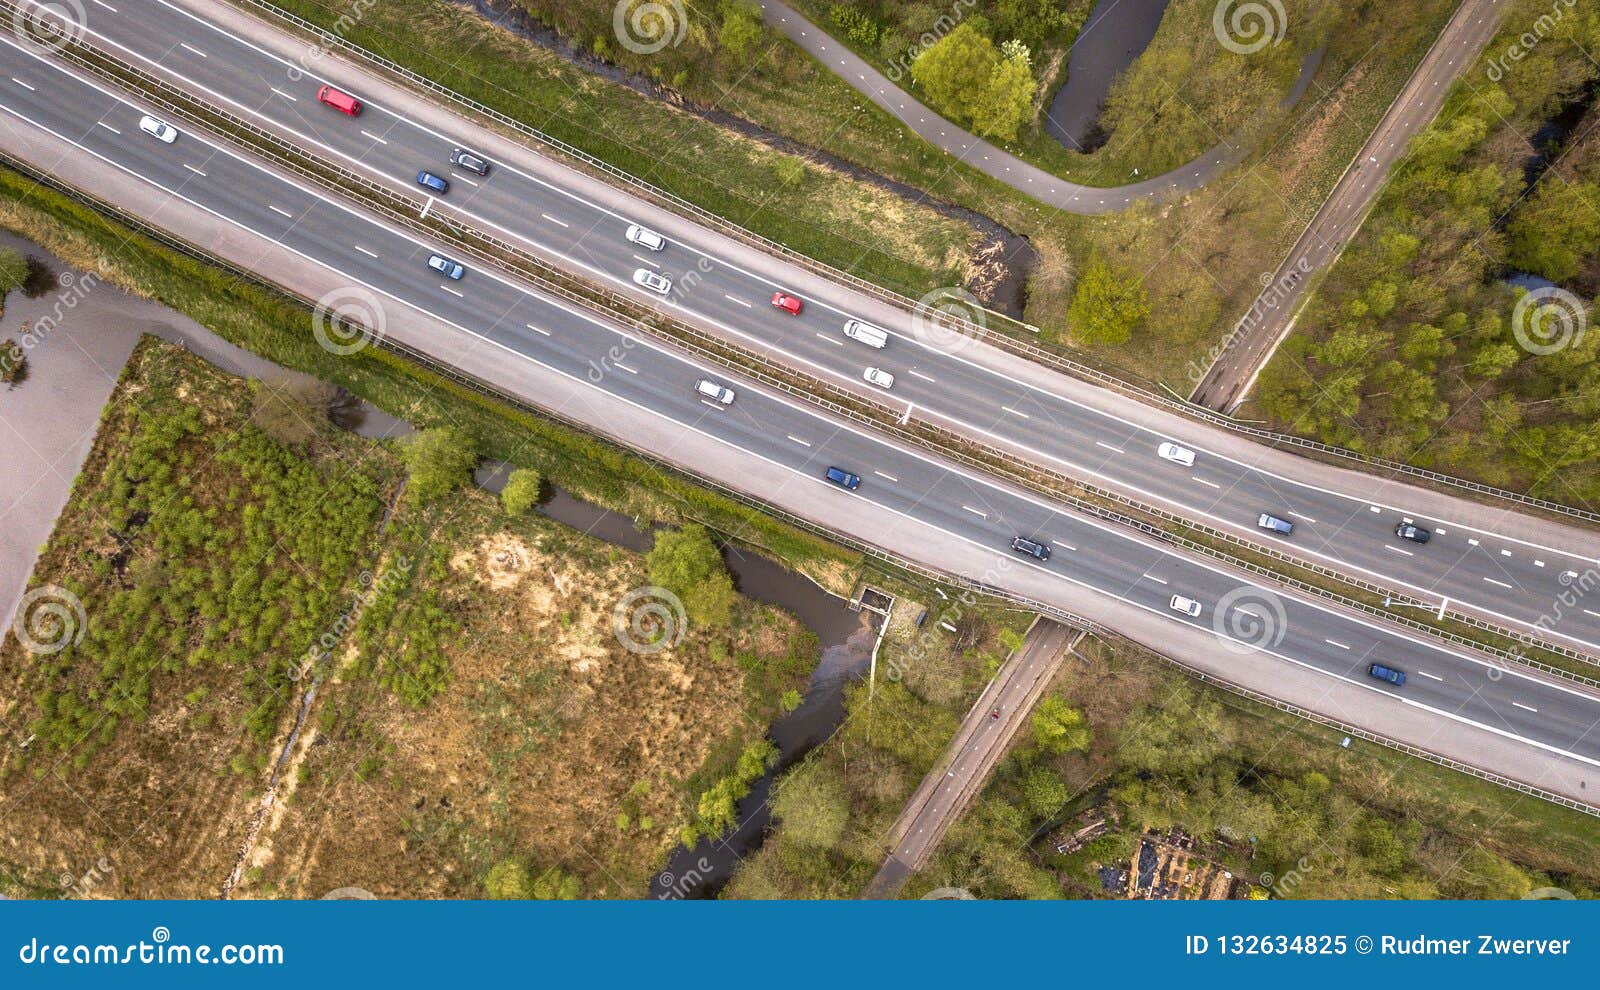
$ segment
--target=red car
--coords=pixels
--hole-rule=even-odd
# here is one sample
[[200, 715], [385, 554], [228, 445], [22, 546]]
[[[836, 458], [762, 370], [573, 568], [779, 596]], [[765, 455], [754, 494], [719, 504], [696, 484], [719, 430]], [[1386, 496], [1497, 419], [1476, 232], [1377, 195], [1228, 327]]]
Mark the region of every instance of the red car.
[[362, 103], [353, 96], [328, 86], [323, 86], [318, 91], [317, 98], [320, 102], [333, 107], [350, 116], [359, 116], [362, 110]]
[[772, 306], [786, 311], [792, 315], [798, 315], [801, 311], [803, 304], [799, 298], [780, 291], [774, 293], [771, 299]]

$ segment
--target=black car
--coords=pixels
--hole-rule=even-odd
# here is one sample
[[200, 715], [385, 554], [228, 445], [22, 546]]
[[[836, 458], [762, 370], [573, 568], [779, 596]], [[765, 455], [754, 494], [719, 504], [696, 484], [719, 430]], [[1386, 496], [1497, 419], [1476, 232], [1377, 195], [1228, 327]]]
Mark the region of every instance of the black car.
[[451, 152], [450, 163], [455, 166], [485, 177], [489, 171], [489, 164], [485, 159], [473, 153], [460, 148], [456, 148]]
[[1050, 559], [1051, 551], [1049, 547], [1041, 543], [1019, 536], [1011, 541], [1011, 549], [1016, 552], [1029, 555], [1041, 561]]
[[1402, 522], [1395, 528], [1395, 535], [1403, 539], [1421, 544], [1427, 543], [1431, 538], [1431, 531], [1409, 522]]

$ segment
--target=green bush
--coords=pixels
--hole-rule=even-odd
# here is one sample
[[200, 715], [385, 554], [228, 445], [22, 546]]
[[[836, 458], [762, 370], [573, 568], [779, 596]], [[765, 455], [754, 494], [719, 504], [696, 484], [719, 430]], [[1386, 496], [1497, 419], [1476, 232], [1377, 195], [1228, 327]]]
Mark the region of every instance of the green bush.
[[539, 502], [542, 480], [537, 471], [525, 468], [518, 468], [511, 472], [501, 493], [502, 504], [508, 514], [515, 516], [524, 514]]
[[443, 426], [420, 431], [399, 441], [401, 456], [410, 475], [407, 488], [408, 495], [421, 503], [427, 503], [450, 493], [467, 484], [479, 459], [474, 438], [455, 426]]

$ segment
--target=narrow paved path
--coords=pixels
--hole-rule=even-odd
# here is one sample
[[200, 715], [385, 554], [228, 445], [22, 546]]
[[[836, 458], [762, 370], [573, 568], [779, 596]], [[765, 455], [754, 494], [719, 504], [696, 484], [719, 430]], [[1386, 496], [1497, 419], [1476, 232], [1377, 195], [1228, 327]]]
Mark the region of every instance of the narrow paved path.
[[[1029, 631], [1024, 643], [974, 704], [941, 760], [917, 788], [890, 832], [890, 852], [863, 896], [876, 899], [892, 898], [910, 875], [922, 869], [948, 829], [976, 796], [1018, 732], [1027, 725], [1030, 713], [1064, 659], [1085, 633], [1041, 617]], [[999, 718], [991, 715], [998, 708]]]
[[1243, 401], [1261, 371], [1292, 328], [1315, 273], [1328, 269], [1361, 227], [1395, 165], [1404, 158], [1412, 138], [1436, 118], [1453, 83], [1472, 64], [1497, 31], [1504, 0], [1464, 0], [1412, 76], [1249, 311], [1232, 330], [1191, 397], [1191, 401], [1228, 413]]
[[[1224, 141], [1196, 159], [1165, 174], [1124, 186], [1105, 188], [1076, 184], [1062, 179], [962, 129], [919, 102], [859, 56], [779, 0], [758, 0], [768, 23], [785, 33], [791, 40], [925, 140], [971, 166], [1036, 199], [1070, 213], [1093, 215], [1119, 211], [1140, 202], [1169, 194], [1188, 192], [1203, 186], [1214, 175], [1241, 159], [1244, 151]], [[1314, 71], [1317, 62], [1309, 60], [1303, 71]], [[1297, 83], [1295, 93], [1305, 88]]]

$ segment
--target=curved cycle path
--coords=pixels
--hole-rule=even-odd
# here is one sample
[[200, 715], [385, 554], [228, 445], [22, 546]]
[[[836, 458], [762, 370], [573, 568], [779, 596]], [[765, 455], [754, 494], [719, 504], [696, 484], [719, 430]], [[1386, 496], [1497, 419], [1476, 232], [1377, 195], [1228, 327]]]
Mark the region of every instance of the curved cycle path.
[[[1192, 161], [1165, 174], [1120, 187], [1106, 188], [1071, 183], [963, 130], [911, 96], [857, 54], [779, 0], [758, 0], [767, 22], [919, 136], [958, 159], [1029, 196], [1070, 213], [1092, 215], [1115, 212], [1157, 197], [1196, 190], [1225, 168], [1237, 163], [1243, 156], [1243, 149], [1224, 141]], [[1302, 93], [1319, 60], [1308, 59], [1293, 92]]]

